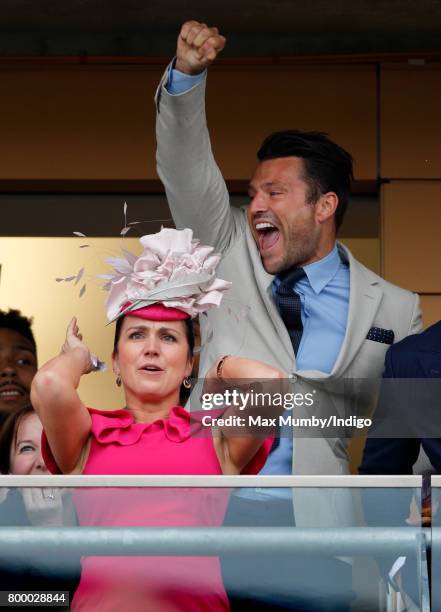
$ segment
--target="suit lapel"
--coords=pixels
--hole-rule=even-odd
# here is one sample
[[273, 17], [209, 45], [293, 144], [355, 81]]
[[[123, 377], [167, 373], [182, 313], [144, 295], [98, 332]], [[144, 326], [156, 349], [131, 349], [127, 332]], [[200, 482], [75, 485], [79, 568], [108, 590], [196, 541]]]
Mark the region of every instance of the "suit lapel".
[[347, 368], [354, 358], [371, 327], [378, 309], [383, 293], [378, 285], [378, 281], [367, 274], [364, 267], [360, 265], [343, 245], [338, 244], [339, 250], [348, 261], [350, 272], [350, 292], [348, 316], [346, 331], [342, 346], [332, 371], [330, 377], [340, 376]]

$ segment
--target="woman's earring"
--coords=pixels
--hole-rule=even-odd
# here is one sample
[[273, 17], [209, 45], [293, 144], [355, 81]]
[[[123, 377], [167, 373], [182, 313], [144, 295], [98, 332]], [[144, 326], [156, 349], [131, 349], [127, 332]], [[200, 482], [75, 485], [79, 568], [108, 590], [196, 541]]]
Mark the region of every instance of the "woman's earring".
[[121, 387], [122, 381], [121, 382], [121, 377], [119, 374], [116, 379], [116, 385], [119, 387]]
[[190, 389], [191, 387], [191, 383], [188, 377], [185, 377], [183, 380], [183, 385], [186, 389]]

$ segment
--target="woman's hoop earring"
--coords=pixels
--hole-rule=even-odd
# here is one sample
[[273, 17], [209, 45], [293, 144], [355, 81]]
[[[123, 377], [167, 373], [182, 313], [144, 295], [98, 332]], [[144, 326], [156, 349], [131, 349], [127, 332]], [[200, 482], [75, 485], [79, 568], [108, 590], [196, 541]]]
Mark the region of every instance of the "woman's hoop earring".
[[122, 381], [121, 382], [121, 377], [119, 374], [116, 379], [116, 385], [119, 387], [121, 387]]
[[190, 389], [191, 387], [191, 383], [188, 377], [185, 377], [183, 380], [183, 385], [186, 389]]

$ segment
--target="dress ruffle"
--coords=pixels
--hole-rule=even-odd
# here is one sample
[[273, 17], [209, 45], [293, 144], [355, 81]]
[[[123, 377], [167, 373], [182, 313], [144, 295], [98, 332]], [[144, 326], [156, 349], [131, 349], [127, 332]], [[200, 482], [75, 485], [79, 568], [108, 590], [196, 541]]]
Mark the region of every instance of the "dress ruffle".
[[[136, 444], [145, 432], [153, 433], [162, 430], [169, 441], [177, 443], [185, 442], [195, 432], [194, 425], [190, 426], [190, 413], [181, 406], [172, 406], [168, 418], [159, 419], [151, 423], [136, 423], [132, 414], [127, 410], [106, 411], [88, 408], [92, 418], [92, 424], [91, 433], [97, 441], [103, 444], [115, 443], [121, 446], [130, 446]], [[47, 467], [52, 474], [58, 474], [62, 473], [54, 458], [45, 433], [43, 429], [41, 444], [42, 456]]]
[[[188, 440], [192, 437], [201, 440], [202, 438], [209, 439], [212, 445], [212, 437], [210, 428], [202, 425], [202, 417], [206, 411], [191, 413], [180, 406], [172, 406], [168, 418], [158, 419], [151, 423], [136, 423], [132, 414], [127, 410], [106, 411], [89, 408], [92, 420], [91, 434], [100, 445], [115, 444], [122, 447], [128, 447], [137, 444], [143, 436], [163, 432], [168, 441], [179, 444]], [[242, 474], [256, 474], [263, 467], [273, 442], [273, 438], [267, 438], [248, 465], [242, 470]], [[54, 474], [62, 474], [53, 456], [44, 431], [43, 431], [41, 448], [44, 461], [50, 472]], [[221, 414], [221, 410], [215, 412]]]
[[167, 418], [158, 419], [150, 423], [136, 423], [132, 414], [128, 410], [105, 411], [94, 409], [89, 409], [92, 419], [92, 425], [91, 432], [97, 441], [104, 444], [115, 443], [124, 446], [128, 446], [138, 443], [142, 435], [146, 432], [152, 433], [163, 429], [165, 437], [172, 442], [179, 443], [186, 441], [191, 436], [190, 419], [190, 413], [180, 406], [173, 406]]

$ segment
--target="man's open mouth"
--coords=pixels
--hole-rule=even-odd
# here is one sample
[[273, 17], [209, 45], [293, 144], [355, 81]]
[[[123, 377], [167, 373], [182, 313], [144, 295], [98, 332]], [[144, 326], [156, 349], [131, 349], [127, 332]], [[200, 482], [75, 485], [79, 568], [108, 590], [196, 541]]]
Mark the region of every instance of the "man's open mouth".
[[262, 253], [269, 250], [275, 245], [278, 240], [280, 236], [280, 232], [278, 228], [270, 222], [264, 221], [258, 221], [254, 226], [257, 234], [259, 250]]

